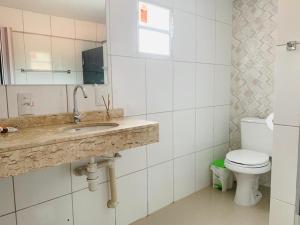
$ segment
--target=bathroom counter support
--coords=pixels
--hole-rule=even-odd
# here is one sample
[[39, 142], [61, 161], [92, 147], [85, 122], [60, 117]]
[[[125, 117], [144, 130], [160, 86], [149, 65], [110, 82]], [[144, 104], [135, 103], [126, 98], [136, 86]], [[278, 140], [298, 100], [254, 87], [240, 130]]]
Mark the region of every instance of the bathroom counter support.
[[[15, 133], [0, 135], [0, 177], [14, 176], [45, 167], [49, 167], [84, 159], [95, 156], [109, 155], [124, 150], [153, 143], [159, 142], [159, 123], [125, 118], [123, 116], [123, 110], [116, 109], [111, 111], [112, 120], [108, 122], [118, 123], [119, 126], [98, 131], [73, 133], [71, 132], [66, 132], [66, 129], [76, 126], [72, 122], [72, 114], [63, 114], [44, 116], [14, 118], [5, 120], [0, 120], [0, 125], [15, 126], [19, 128], [19, 132]], [[106, 111], [96, 112], [83, 113], [81, 125], [88, 125], [101, 122], [106, 122]]]

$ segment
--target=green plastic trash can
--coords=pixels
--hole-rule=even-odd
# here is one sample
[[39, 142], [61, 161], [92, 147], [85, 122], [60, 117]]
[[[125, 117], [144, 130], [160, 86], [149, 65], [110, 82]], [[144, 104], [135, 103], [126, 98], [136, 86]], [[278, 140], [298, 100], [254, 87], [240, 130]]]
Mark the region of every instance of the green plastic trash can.
[[232, 188], [233, 184], [233, 176], [232, 172], [225, 168], [224, 161], [225, 160], [215, 160], [210, 167], [213, 173], [213, 179], [212, 184], [213, 182], [213, 187], [222, 191], [223, 192], [227, 191], [227, 190]]

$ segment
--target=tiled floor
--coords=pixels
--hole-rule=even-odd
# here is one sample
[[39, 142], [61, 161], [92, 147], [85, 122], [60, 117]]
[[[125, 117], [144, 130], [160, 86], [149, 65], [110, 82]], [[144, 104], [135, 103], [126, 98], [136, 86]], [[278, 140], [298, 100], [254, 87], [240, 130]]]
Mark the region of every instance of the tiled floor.
[[251, 207], [240, 207], [234, 204], [233, 200], [234, 196], [234, 191], [223, 193], [217, 190], [213, 190], [212, 188], [207, 188], [203, 190], [177, 202], [131, 225], [268, 225], [269, 207], [270, 192], [268, 188], [262, 188], [263, 198], [258, 205]]

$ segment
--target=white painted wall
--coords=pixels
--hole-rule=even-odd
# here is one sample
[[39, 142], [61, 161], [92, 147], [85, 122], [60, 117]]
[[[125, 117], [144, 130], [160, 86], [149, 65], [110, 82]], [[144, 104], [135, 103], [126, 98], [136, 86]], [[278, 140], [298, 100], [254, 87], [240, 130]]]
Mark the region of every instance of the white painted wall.
[[[26, 225], [62, 224], [87, 225], [101, 224], [106, 225], [126, 225], [190, 194], [210, 185], [209, 165], [213, 159], [223, 158], [228, 150], [229, 132], [229, 102], [231, 31], [231, 1], [194, 0], [184, 1], [156, 0], [155, 3], [169, 7], [174, 11], [175, 31], [172, 47], [173, 51], [172, 57], [163, 59], [140, 56], [137, 51], [136, 1], [128, 0], [109, 0], [109, 35], [112, 70], [112, 88], [114, 107], [124, 107], [126, 115], [160, 122], [160, 143], [125, 151], [122, 159], [118, 161], [117, 168], [119, 198], [120, 204], [116, 210], [106, 208], [107, 194], [106, 174], [104, 170], [99, 172], [100, 177], [99, 190], [95, 193], [88, 192], [84, 177], [79, 178], [72, 175], [72, 168], [85, 163], [78, 162], [54, 168], [50, 168], [3, 180], [0, 181], [1, 190], [0, 199], [7, 199], [6, 203], [0, 202], [0, 225], [15, 225], [15, 214], [19, 224]], [[72, 106], [67, 104], [72, 87], [60, 86], [47, 87], [53, 90], [43, 92], [45, 86], [29, 87], [37, 103], [34, 110], [38, 114], [45, 114], [49, 112], [70, 111]], [[28, 91], [24, 85], [6, 88], [9, 100], [8, 115], [13, 117], [17, 115], [16, 96], [18, 92]], [[81, 99], [80, 110], [93, 110], [95, 98]], [[0, 107], [0, 114], [3, 118], [7, 114], [4, 108]], [[5, 97], [1, 94], [0, 101], [6, 101]], [[46, 107], [42, 102], [51, 102]], [[66, 95], [57, 96], [65, 91]], [[11, 194], [14, 186], [15, 195]], [[0, 87], [0, 94], [4, 88]], [[91, 94], [93, 89], [89, 87]]]
[[[299, 193], [297, 193], [297, 179], [299, 159], [299, 136], [300, 114], [300, 107], [298, 103], [300, 100], [300, 90], [298, 86], [300, 82], [299, 71], [300, 50], [288, 52], [285, 46], [277, 46], [277, 57], [275, 79], [275, 118], [274, 141], [272, 175], [271, 196], [270, 225], [294, 225], [294, 221], [296, 208], [299, 208]], [[296, 0], [284, 1], [286, 0], [279, 0], [278, 33], [278, 37], [277, 44], [281, 44], [295, 40], [300, 40], [300, 29], [289, 22], [293, 21], [298, 21], [300, 18], [299, 14], [300, 6], [300, 2]]]

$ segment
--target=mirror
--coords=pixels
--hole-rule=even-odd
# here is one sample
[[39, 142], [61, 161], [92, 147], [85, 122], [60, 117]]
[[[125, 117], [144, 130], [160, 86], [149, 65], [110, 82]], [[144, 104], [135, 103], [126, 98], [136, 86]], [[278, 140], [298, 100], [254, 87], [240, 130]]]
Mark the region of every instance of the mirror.
[[108, 67], [107, 58], [105, 0], [74, 0], [70, 1], [62, 0], [53, 0], [49, 1], [41, 0], [0, 0], [0, 80], [1, 84], [12, 85], [29, 85], [88, 84], [106, 84], [108, 81]]

